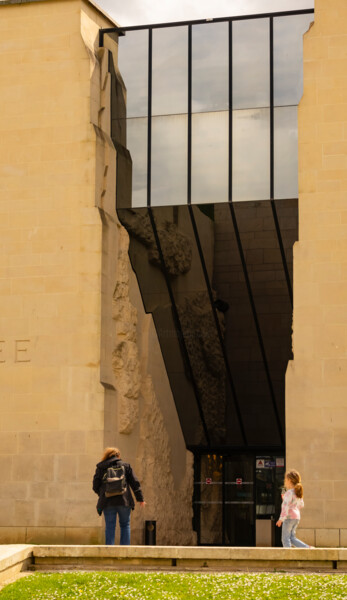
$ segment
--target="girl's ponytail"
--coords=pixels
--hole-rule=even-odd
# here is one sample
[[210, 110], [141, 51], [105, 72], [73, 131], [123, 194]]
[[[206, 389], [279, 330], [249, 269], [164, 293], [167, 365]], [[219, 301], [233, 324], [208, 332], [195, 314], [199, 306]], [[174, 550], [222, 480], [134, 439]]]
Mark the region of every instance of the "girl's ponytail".
[[300, 499], [303, 498], [303, 487], [301, 483], [297, 483], [294, 487], [294, 491], [296, 496]]
[[294, 470], [287, 471], [285, 475], [286, 478], [290, 480], [294, 487], [294, 491], [296, 496], [300, 499], [303, 498], [303, 487], [301, 483], [301, 477], [299, 472], [293, 469]]

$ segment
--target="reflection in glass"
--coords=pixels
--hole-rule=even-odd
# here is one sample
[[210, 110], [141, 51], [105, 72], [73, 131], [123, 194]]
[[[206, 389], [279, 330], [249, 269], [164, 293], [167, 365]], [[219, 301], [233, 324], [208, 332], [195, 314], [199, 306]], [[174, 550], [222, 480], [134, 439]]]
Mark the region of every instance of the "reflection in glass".
[[147, 116], [148, 104], [148, 30], [128, 31], [125, 36], [120, 38], [118, 46], [118, 67], [121, 74], [127, 90], [127, 117], [142, 116]]
[[275, 106], [299, 104], [303, 91], [303, 36], [313, 18], [313, 14], [307, 14], [274, 18], [274, 32], [273, 36], [274, 46], [274, 102]]
[[232, 32], [233, 80], [233, 108], [245, 108], [266, 107], [270, 105], [270, 91], [269, 34], [269, 19], [258, 19], [239, 21], [233, 23]]
[[[130, 242], [129, 253], [140, 287], [142, 298], [146, 312], [152, 313], [153, 318], [170, 384], [186, 444], [206, 445], [207, 441], [205, 437], [191, 378], [187, 376], [187, 370], [175, 321], [167, 284], [161, 267], [162, 265], [158, 251], [153, 230], [147, 208], [138, 208], [130, 210], [118, 210], [118, 216], [130, 235]], [[164, 207], [151, 209], [156, 219], [161, 213], [160, 225], [172, 220], [173, 208]], [[170, 399], [162, 394], [158, 401], [165, 404], [164, 419], [177, 419]], [[157, 233], [165, 250], [170, 246], [169, 242], [163, 245], [163, 241], [169, 236], [167, 228]], [[151, 330], [150, 337], [151, 348], [157, 344], [155, 333]], [[168, 266], [173, 267], [172, 259]], [[164, 377], [163, 386], [167, 385]], [[175, 232], [171, 231], [171, 235], [175, 236]]]
[[152, 143], [151, 166], [151, 205], [155, 206], [162, 205], [170, 205], [185, 204], [187, 201], [187, 115], [169, 115], [171, 116], [155, 117], [152, 118]]
[[223, 23], [201, 24], [192, 26], [192, 112], [198, 112], [224, 110], [228, 110], [228, 23]]
[[[250, 546], [254, 545], [254, 533], [253, 529], [254, 521], [254, 493], [253, 470], [252, 457], [245, 455], [239, 455], [236, 457], [225, 458], [224, 463], [225, 491], [224, 495], [225, 509], [225, 530], [226, 544], [234, 546]], [[236, 483], [240, 481], [243, 483]]]
[[269, 198], [270, 188], [270, 109], [256, 109], [254, 110], [245, 110], [233, 111], [233, 166], [232, 170], [233, 196], [233, 201], [246, 200], [263, 200]]
[[223, 473], [222, 457], [218, 455], [205, 455], [201, 457], [201, 468], [200, 481], [195, 483], [200, 487], [198, 510], [200, 518], [200, 544], [216, 544], [221, 545], [223, 538], [222, 528], [223, 522]]
[[131, 119], [127, 119], [127, 147], [131, 155], [132, 161], [132, 206], [135, 207], [147, 206], [147, 128], [148, 118], [133, 118]]
[[[166, 271], [171, 278], [170, 284], [182, 332], [182, 342], [186, 350], [188, 375], [194, 379], [196, 392], [211, 443], [217, 445], [225, 442], [226, 388], [226, 372], [221, 343], [216, 325], [191, 218], [189, 208], [185, 205], [173, 209], [168, 207], [154, 208], [153, 212], [157, 226], [157, 231]], [[194, 215], [195, 228], [204, 234], [204, 240], [201, 240], [201, 249], [210, 265], [213, 260], [211, 238], [213, 227], [209, 217], [196, 209]]]
[[228, 202], [228, 124], [229, 112], [203, 113], [192, 114], [192, 151], [191, 174], [191, 201], [196, 204], [220, 202]]
[[183, 113], [187, 112], [188, 102], [188, 27], [174, 27], [155, 29], [153, 31], [152, 66], [152, 115], [161, 115]]
[[297, 120], [297, 106], [291, 107], [282, 107], [274, 109], [274, 186], [274, 194], [276, 199], [285, 198], [298, 198], [298, 143]]

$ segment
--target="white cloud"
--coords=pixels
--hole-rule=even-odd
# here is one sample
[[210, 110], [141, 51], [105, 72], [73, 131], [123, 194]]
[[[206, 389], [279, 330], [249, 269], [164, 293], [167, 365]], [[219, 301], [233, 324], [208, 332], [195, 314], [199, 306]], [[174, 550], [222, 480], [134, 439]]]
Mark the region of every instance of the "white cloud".
[[122, 26], [139, 25], [153, 23], [188, 20], [258, 13], [289, 10], [297, 10], [314, 7], [314, 0], [217, 0], [213, 1], [209, 0], [126, 0], [98, 0], [99, 5]]

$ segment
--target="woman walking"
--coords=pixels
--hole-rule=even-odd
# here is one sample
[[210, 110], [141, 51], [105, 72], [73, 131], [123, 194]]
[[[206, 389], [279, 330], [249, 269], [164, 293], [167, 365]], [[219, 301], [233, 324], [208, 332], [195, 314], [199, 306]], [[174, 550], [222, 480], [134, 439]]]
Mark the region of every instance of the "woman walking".
[[303, 487], [301, 483], [301, 477], [297, 470], [291, 470], [285, 473], [285, 479], [284, 483], [286, 490], [283, 498], [280, 517], [276, 524], [278, 527], [282, 527], [282, 544], [284, 548], [291, 548], [292, 545], [298, 548], [310, 548], [310, 546], [296, 538], [296, 530], [300, 520], [300, 510], [304, 507], [303, 494]]
[[105, 541], [106, 545], [114, 545], [117, 516], [118, 515], [121, 533], [120, 540], [121, 545], [130, 545], [130, 515], [135, 506], [134, 500], [130, 488], [134, 493], [135, 497], [141, 506], [145, 506], [143, 495], [140, 483], [136, 477], [130, 465], [122, 461], [119, 448], [109, 447], [104, 450], [102, 460], [96, 465], [96, 469], [93, 480], [93, 490], [99, 497], [97, 504], [97, 510], [99, 515], [104, 514], [105, 522]]

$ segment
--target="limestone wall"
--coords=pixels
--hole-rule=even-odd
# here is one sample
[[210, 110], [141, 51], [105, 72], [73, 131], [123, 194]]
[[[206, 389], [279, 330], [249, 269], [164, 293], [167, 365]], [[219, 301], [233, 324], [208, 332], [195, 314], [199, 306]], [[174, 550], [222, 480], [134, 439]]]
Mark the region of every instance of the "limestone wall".
[[[115, 169], [117, 154], [110, 136], [111, 124], [111, 74], [109, 70], [111, 51], [115, 66], [117, 59], [117, 45], [108, 38], [105, 42], [106, 47], [98, 52], [99, 64], [92, 79], [92, 87], [102, 91], [92, 107], [92, 118], [97, 134], [96, 204], [99, 208], [103, 224], [102, 299], [101, 379], [107, 387], [105, 407], [105, 445], [117, 445], [121, 450], [124, 460], [129, 461], [141, 482], [147, 506], [143, 509], [137, 507], [132, 516], [132, 543], [142, 544], [144, 540], [144, 520], [157, 520], [157, 544], [189, 545], [196, 543], [196, 536], [192, 529], [193, 457], [186, 449], [157, 336], [151, 314], [145, 313], [137, 281], [128, 259], [129, 236], [118, 220], [115, 212], [116, 194], [127, 194], [131, 191], [116, 185]], [[125, 98], [126, 92], [119, 79], [117, 93]], [[116, 142], [125, 144], [125, 135], [121, 133]], [[122, 106], [122, 102], [114, 102], [113, 111]], [[131, 157], [129, 164], [122, 163], [124, 169], [131, 168]], [[122, 181], [130, 179], [123, 172]], [[100, 76], [100, 84], [95, 83]]]
[[[96, 543], [103, 541], [103, 525], [95, 510], [96, 497], [91, 490], [91, 478], [105, 444], [118, 445], [143, 479], [148, 502], [147, 514], [136, 511], [133, 520], [133, 541], [142, 542], [143, 518], [158, 518], [159, 539], [175, 544], [181, 535], [171, 529], [171, 522], [179, 522], [176, 505], [181, 498], [180, 518], [186, 531], [181, 541], [191, 542], [191, 466], [176, 416], [171, 419], [165, 412], [175, 412], [151, 318], [144, 312], [127, 256], [127, 236], [114, 214], [115, 152], [108, 135], [110, 117], [105, 108], [109, 93], [104, 55], [97, 52], [98, 28], [113, 25], [89, 3], [77, 0], [0, 4], [0, 191], [0, 392], [1, 428], [0, 445], [2, 510], [0, 517], [0, 542]], [[176, 463], [169, 449], [176, 447], [183, 472], [183, 492], [179, 491]], [[160, 478], [160, 497], [154, 484], [158, 482], [156, 471]]]
[[315, 0], [315, 23], [304, 37], [304, 95], [299, 107], [299, 241], [294, 248], [294, 307], [293, 340], [294, 360], [288, 367], [286, 388], [287, 466], [296, 468], [302, 472], [305, 492], [305, 508], [302, 523], [306, 537], [313, 544], [319, 546], [343, 546], [347, 544], [347, 271], [347, 7], [346, 0]]

